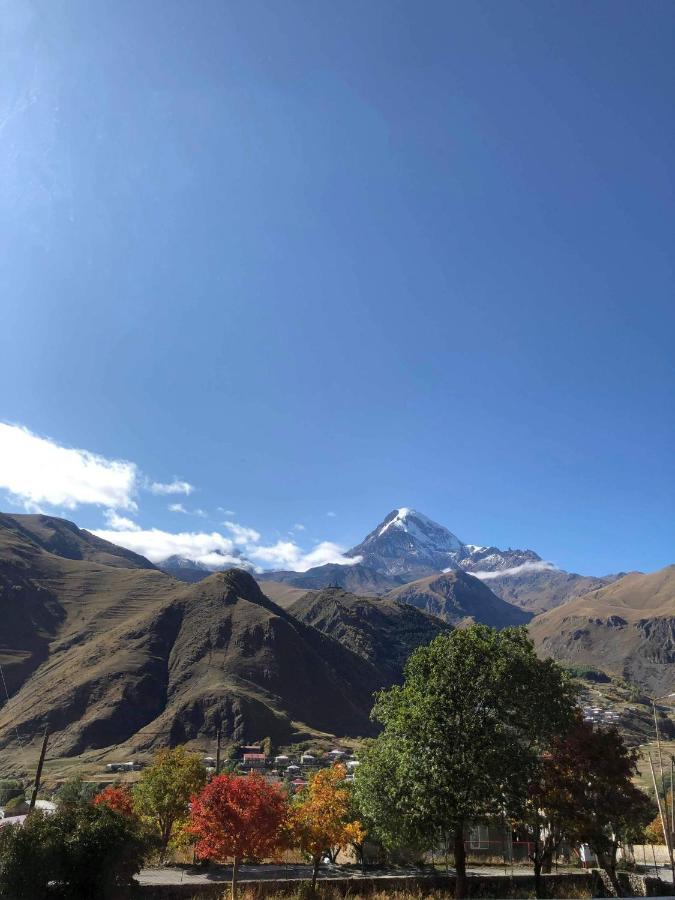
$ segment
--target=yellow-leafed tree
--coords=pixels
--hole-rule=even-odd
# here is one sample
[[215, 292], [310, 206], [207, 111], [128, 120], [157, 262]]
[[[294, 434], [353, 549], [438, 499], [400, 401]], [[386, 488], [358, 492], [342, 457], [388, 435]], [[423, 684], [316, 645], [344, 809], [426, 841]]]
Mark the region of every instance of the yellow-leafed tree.
[[319, 771], [312, 776], [305, 791], [297, 797], [291, 807], [289, 821], [290, 843], [312, 860], [312, 892], [314, 892], [320, 864], [323, 855], [334, 848], [345, 848], [348, 844], [361, 842], [365, 834], [360, 822], [350, 820], [350, 793], [345, 782], [346, 770], [341, 764]]

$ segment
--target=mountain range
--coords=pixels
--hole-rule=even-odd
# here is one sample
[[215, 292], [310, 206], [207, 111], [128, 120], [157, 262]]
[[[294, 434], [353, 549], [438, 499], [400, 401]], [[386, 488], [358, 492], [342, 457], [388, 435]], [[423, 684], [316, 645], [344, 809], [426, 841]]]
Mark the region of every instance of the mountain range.
[[322, 566], [303, 573], [251, 573], [250, 568], [213, 572], [176, 557], [157, 567], [143, 557], [101, 539], [63, 519], [40, 515], [0, 515], [0, 664], [4, 681], [0, 688], [0, 773], [21, 771], [26, 765], [26, 746], [48, 726], [52, 733], [50, 753], [62, 758], [141, 753], [164, 743], [198, 742], [222, 727], [227, 739], [240, 742], [270, 736], [277, 745], [328, 735], [359, 737], [374, 733], [369, 714], [374, 692], [399, 680], [408, 654], [444, 630], [480, 621], [498, 627], [527, 624], [540, 652], [572, 665], [592, 665], [652, 692], [674, 689], [675, 566], [650, 575], [598, 578], [561, 572], [530, 550], [508, 550], [464, 544], [452, 532], [407, 508], [390, 513], [363, 541], [347, 553], [353, 564]]
[[[330, 585], [336, 585], [360, 594], [380, 594], [417, 580], [449, 571], [465, 571], [483, 580], [498, 597], [532, 614], [540, 613], [573, 597], [609, 584], [616, 576], [598, 577], [581, 575], [562, 571], [530, 549], [508, 549], [465, 543], [449, 530], [420, 513], [408, 508], [400, 508], [392, 511], [357, 545], [346, 552], [345, 556], [359, 562], [351, 565], [326, 565], [313, 568], [301, 573], [284, 571], [261, 573], [260, 580], [271, 580], [309, 589], [318, 589]], [[173, 569], [172, 574], [183, 577]]]

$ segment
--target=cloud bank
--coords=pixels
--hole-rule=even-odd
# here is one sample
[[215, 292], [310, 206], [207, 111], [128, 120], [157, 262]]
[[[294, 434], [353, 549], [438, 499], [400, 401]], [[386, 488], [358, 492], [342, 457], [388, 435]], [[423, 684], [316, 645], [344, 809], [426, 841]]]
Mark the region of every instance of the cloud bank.
[[468, 573], [482, 580], [488, 580], [504, 576], [513, 576], [529, 572], [548, 571], [557, 570], [557, 568], [552, 562], [543, 561], [537, 561], [527, 562], [517, 566], [501, 570], [491, 571], [471, 571]]
[[138, 470], [135, 464], [127, 461], [109, 459], [85, 450], [65, 447], [47, 438], [40, 437], [24, 427], [0, 422], [0, 487], [8, 491], [12, 500], [30, 510], [38, 510], [43, 503], [71, 510], [84, 503], [126, 510], [135, 510], [138, 479]]
[[[353, 565], [361, 559], [344, 557], [344, 549], [331, 542], [321, 542], [308, 553], [291, 541], [281, 541], [269, 546], [258, 543], [261, 535], [253, 529], [229, 523], [233, 538], [228, 537], [218, 532], [186, 532], [174, 533], [155, 528], [142, 529], [127, 519], [112, 515], [108, 520], [109, 528], [92, 531], [98, 536], [142, 555], [157, 564], [174, 555], [185, 557], [215, 570], [249, 563], [258, 571], [266, 569], [289, 569], [301, 572], [313, 567], [329, 563]], [[134, 527], [121, 527], [125, 524]]]
[[[67, 447], [18, 425], [0, 422], [0, 488], [8, 491], [10, 500], [30, 511], [40, 511], [42, 507], [73, 510], [83, 504], [104, 507], [105, 527], [92, 533], [143, 555], [156, 564], [173, 555], [182, 556], [214, 569], [235, 565], [249, 564], [257, 569], [276, 568], [304, 571], [312, 567], [332, 563], [352, 565], [360, 560], [344, 557], [344, 548], [330, 541], [320, 542], [308, 553], [292, 540], [281, 540], [269, 545], [262, 543], [260, 531], [229, 519], [223, 523], [227, 533], [199, 531], [170, 532], [157, 528], [144, 528], [127, 515], [138, 511], [137, 496], [142, 489], [158, 496], [191, 495], [195, 489], [191, 483], [177, 478], [170, 482], [150, 481], [133, 462], [107, 458], [87, 450]], [[206, 517], [203, 509], [188, 509], [177, 501], [168, 506], [171, 512]], [[226, 516], [235, 515], [231, 510], [222, 510]], [[295, 528], [302, 531], [303, 525], [297, 524]]]

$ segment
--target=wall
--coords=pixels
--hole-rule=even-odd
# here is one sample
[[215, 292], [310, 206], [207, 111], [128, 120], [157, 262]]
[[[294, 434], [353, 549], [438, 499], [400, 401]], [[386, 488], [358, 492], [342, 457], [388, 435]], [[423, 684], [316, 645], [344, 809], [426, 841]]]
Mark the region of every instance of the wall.
[[[367, 895], [376, 892], [426, 892], [447, 890], [450, 897], [454, 891], [454, 878], [446, 876], [431, 877], [417, 876], [388, 876], [375, 878], [322, 879], [319, 884], [319, 896], [323, 887], [343, 896]], [[582, 872], [542, 875], [546, 895], [550, 897], [614, 897], [613, 890], [605, 873], [597, 869]], [[477, 898], [517, 898], [534, 897], [534, 879], [532, 875], [517, 874], [512, 877], [508, 875], [473, 876], [468, 879], [469, 896]], [[229, 884], [221, 882], [207, 885], [145, 885], [139, 888], [137, 896], [149, 900], [221, 900], [229, 895]], [[653, 878], [629, 873], [620, 873], [620, 880], [625, 896], [651, 897], [672, 895], [672, 886]], [[289, 880], [277, 881], [244, 882], [240, 883], [241, 893], [261, 900], [276, 895], [291, 895], [296, 893], [302, 882]]]

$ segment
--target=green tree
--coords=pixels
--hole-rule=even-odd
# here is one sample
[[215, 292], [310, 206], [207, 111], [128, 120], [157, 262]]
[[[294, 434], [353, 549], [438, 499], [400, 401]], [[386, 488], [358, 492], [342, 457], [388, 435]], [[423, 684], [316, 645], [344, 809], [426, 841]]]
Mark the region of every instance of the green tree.
[[133, 885], [133, 876], [140, 870], [145, 849], [139, 829], [133, 820], [104, 806], [95, 807], [88, 802], [69, 804], [50, 817], [37, 811], [29, 816], [22, 827], [6, 827], [0, 830], [0, 893], [21, 900], [25, 898], [36, 900], [57, 896], [66, 900], [89, 900], [94, 897], [104, 900], [121, 895], [126, 896]]
[[98, 789], [95, 783], [86, 782], [80, 777], [75, 777], [63, 782], [60, 786], [55, 797], [56, 802], [62, 807], [81, 804], [90, 801], [96, 794]]
[[28, 817], [22, 827], [6, 826], [0, 829], [0, 895], [23, 900], [44, 900], [49, 896], [48, 885], [54, 879], [60, 865], [59, 851], [62, 845], [61, 836], [49, 818], [38, 812]]
[[161, 854], [164, 855], [172, 838], [184, 832], [188, 822], [190, 801], [192, 796], [199, 794], [206, 782], [206, 770], [199, 757], [186, 751], [181, 746], [174, 749], [161, 750], [155, 756], [153, 764], [144, 770], [134, 790], [134, 808], [155, 835], [159, 843]]
[[378, 694], [372, 716], [384, 726], [382, 733], [364, 753], [355, 781], [360, 805], [386, 842], [431, 845], [450, 836], [454, 845], [457, 898], [466, 896], [465, 829], [468, 823], [521, 815], [526, 805], [528, 787], [540, 764], [541, 751], [554, 734], [566, 730], [574, 712], [576, 689], [563, 669], [550, 660], [539, 660], [524, 629], [510, 627], [499, 632], [481, 624], [439, 635], [429, 646], [417, 649], [406, 664], [404, 684]]

